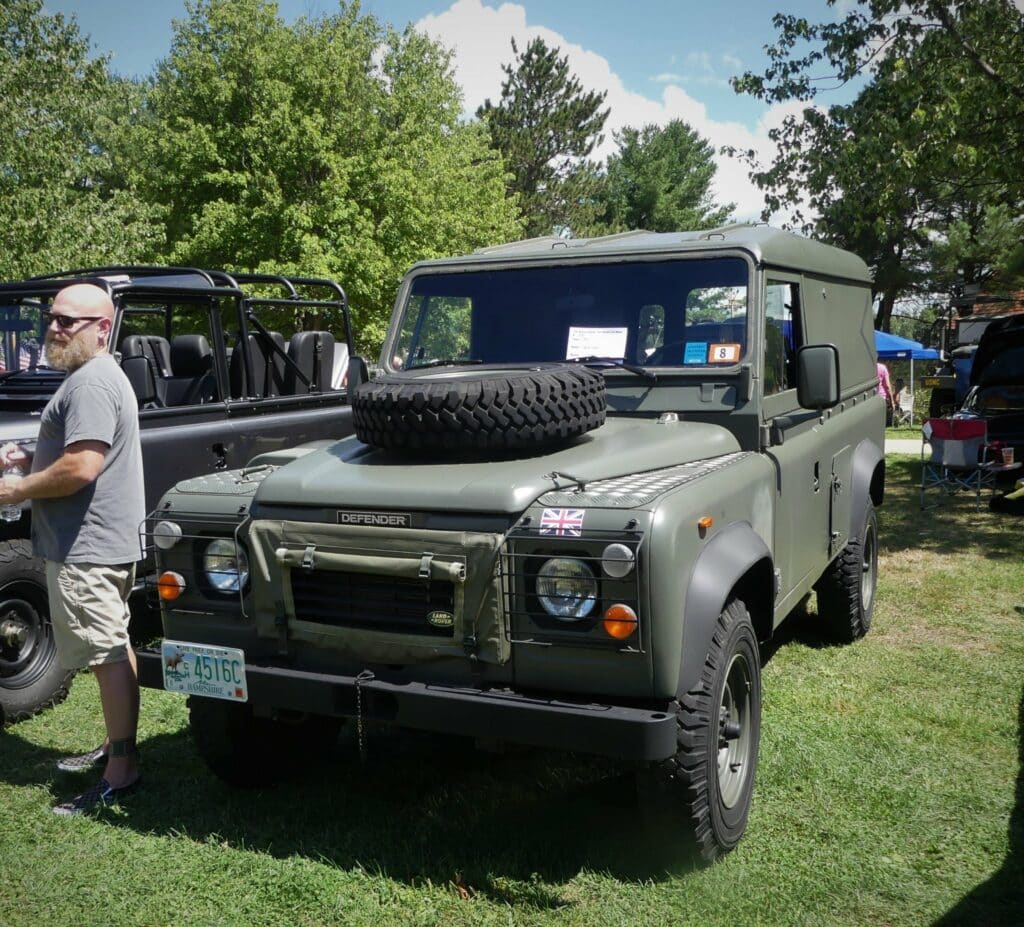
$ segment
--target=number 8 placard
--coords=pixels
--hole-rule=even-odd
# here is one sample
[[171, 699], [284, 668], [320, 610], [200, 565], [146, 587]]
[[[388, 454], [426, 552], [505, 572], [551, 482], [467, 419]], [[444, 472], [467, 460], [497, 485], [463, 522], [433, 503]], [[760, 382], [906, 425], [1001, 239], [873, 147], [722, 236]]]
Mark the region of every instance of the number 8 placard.
[[737, 343], [710, 344], [709, 355], [709, 363], [734, 363], [738, 362], [740, 357], [741, 345]]

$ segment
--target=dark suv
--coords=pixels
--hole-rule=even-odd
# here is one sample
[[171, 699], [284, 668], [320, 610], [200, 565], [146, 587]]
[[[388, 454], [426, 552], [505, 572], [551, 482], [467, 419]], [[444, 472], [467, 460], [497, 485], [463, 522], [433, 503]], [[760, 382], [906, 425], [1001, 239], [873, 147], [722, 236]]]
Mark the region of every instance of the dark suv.
[[[360, 378], [363, 367], [353, 354], [347, 299], [341, 287], [331, 280], [167, 267], [109, 267], [74, 271], [0, 285], [0, 443], [34, 441], [42, 409], [64, 378], [64, 372], [46, 366], [42, 313], [59, 289], [84, 280], [107, 289], [117, 309], [110, 342], [138, 397], [148, 509], [171, 485], [196, 474], [239, 467], [257, 454], [317, 439], [337, 439], [352, 433], [347, 384], [351, 357], [354, 378]], [[21, 719], [65, 696], [70, 679], [55, 659], [42, 562], [32, 556], [30, 541], [31, 509], [26, 505], [19, 522], [0, 522], [0, 722]], [[144, 617], [155, 612], [141, 594], [133, 597], [133, 638], [144, 633]]]

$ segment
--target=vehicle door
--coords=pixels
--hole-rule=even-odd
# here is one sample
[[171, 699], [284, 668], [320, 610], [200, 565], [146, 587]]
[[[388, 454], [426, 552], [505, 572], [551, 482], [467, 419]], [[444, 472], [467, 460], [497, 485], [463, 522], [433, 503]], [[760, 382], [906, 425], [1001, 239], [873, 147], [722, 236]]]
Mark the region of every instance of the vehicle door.
[[813, 584], [829, 559], [832, 456], [822, 439], [821, 413], [799, 407], [797, 396], [796, 351], [806, 342], [801, 276], [772, 271], [766, 275], [760, 320], [763, 327], [762, 428], [767, 454], [776, 464], [775, 547], [779, 586], [776, 614], [784, 614]]

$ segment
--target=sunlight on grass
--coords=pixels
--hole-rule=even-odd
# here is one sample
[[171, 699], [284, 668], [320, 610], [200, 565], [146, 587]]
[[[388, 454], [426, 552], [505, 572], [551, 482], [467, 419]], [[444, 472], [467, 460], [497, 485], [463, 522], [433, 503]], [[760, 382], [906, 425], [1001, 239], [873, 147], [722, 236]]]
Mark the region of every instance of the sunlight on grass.
[[52, 771], [57, 756], [93, 746], [102, 737], [96, 688], [90, 676], [79, 676], [66, 705], [0, 733], [0, 799], [6, 815], [0, 834], [0, 924], [5, 925], [500, 925], [882, 925], [1019, 925], [1024, 905], [1024, 792], [1020, 769], [1024, 620], [1013, 607], [1024, 602], [1021, 520], [974, 509], [965, 498], [923, 515], [918, 509], [915, 459], [890, 456], [886, 504], [881, 511], [880, 581], [874, 627], [866, 639], [848, 648], [822, 646], [814, 630], [815, 608], [783, 630], [783, 641], [765, 667], [763, 743], [753, 810], [746, 839], [722, 863], [703, 870], [655, 844], [637, 823], [631, 778], [612, 763], [529, 751], [482, 754], [453, 739], [374, 729], [365, 766], [348, 731], [327, 767], [306, 770], [297, 782], [260, 791], [231, 791], [206, 772], [189, 741], [183, 700], [161, 692], [145, 691], [141, 729], [145, 786], [125, 809], [90, 820], [56, 820], [48, 808], [75, 791], [78, 780]]

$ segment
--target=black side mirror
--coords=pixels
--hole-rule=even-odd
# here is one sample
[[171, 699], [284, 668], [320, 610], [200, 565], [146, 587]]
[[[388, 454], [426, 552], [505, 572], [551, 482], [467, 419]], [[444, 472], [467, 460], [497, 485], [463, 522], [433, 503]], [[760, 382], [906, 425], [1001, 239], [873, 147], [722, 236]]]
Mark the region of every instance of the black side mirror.
[[819, 410], [834, 407], [840, 400], [839, 355], [838, 349], [832, 344], [806, 345], [797, 351], [798, 380], [797, 384], [798, 400], [800, 407]]

